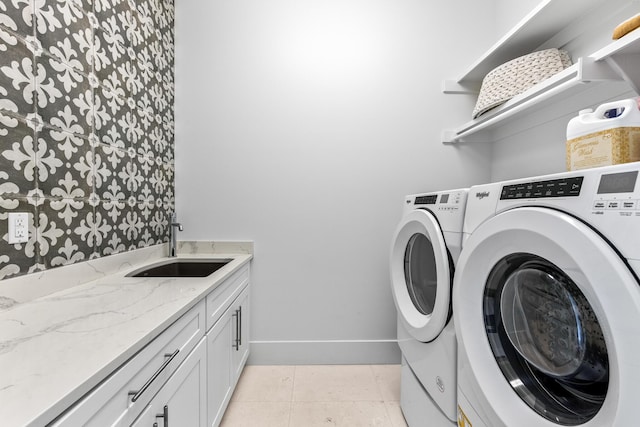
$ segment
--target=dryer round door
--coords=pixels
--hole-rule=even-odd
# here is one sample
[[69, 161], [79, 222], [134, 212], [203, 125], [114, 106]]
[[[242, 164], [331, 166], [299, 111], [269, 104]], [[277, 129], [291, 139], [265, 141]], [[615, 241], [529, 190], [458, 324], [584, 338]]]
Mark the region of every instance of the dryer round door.
[[626, 263], [605, 239], [584, 223], [571, 216], [552, 209], [525, 207], [501, 213], [479, 226], [467, 240], [459, 260], [454, 287], [454, 315], [457, 334], [474, 378], [474, 388], [469, 394], [479, 396], [481, 411], [491, 415], [490, 425], [519, 426], [523, 427], [633, 425], [637, 422], [637, 385], [640, 381], [640, 370], [637, 362], [640, 349], [640, 341], [632, 337], [640, 337], [640, 290], [638, 280]]
[[397, 228], [391, 251], [390, 263], [392, 292], [401, 319], [408, 332], [416, 339], [423, 342], [429, 342], [436, 338], [445, 327], [450, 314], [450, 298], [452, 278], [452, 266], [442, 231], [435, 216], [428, 210], [416, 209], [405, 216]]

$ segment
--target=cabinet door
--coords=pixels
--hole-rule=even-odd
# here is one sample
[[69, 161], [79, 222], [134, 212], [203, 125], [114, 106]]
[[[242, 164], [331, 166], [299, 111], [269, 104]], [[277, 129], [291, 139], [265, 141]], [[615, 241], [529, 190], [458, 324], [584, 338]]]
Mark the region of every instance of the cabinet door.
[[249, 286], [247, 286], [238, 297], [232, 306], [234, 311], [234, 344], [232, 350], [232, 385], [235, 386], [245, 364], [249, 354], [249, 331], [250, 307]]
[[231, 355], [230, 350], [232, 343], [235, 320], [233, 307], [229, 307], [206, 335], [207, 347], [207, 354], [208, 424], [210, 427], [219, 425], [227, 405], [232, 393], [231, 374]]
[[146, 427], [185, 426], [202, 427], [206, 426], [206, 344], [204, 338], [188, 357], [178, 368], [145, 409], [140, 416], [132, 425], [136, 427]]

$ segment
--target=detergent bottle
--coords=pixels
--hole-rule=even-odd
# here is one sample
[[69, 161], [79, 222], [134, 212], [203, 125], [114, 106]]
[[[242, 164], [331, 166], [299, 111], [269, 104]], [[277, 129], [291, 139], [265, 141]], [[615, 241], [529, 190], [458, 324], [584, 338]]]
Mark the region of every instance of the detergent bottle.
[[581, 110], [578, 116], [570, 120], [567, 127], [566, 156], [567, 171], [631, 162], [640, 161], [640, 98], [632, 98], [612, 102], [600, 105], [595, 111], [589, 109]]

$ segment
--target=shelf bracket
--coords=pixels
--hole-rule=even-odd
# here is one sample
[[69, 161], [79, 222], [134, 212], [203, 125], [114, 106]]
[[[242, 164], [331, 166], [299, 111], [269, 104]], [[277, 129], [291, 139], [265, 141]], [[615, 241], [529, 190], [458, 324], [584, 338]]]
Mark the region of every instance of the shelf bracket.
[[640, 53], [628, 53], [626, 54], [618, 54], [609, 56], [605, 60], [631, 87], [637, 94], [640, 94], [640, 76], [638, 72], [640, 69]]
[[456, 131], [450, 129], [446, 129], [441, 131], [441, 140], [443, 144], [454, 144], [458, 142], [458, 135]]
[[446, 94], [479, 94], [479, 88], [474, 85], [469, 85], [460, 83], [454, 80], [444, 80], [442, 83], [442, 92]]
[[590, 57], [585, 57], [583, 58], [579, 58], [578, 63], [578, 79], [583, 83], [603, 81], [620, 81], [623, 79], [618, 72], [608, 63], [604, 61], [597, 61]]

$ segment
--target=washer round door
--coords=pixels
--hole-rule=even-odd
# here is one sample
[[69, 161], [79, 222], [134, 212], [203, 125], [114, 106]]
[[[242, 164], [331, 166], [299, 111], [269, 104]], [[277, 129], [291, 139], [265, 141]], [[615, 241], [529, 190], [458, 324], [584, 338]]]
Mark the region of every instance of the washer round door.
[[423, 342], [429, 342], [436, 338], [446, 325], [450, 314], [451, 289], [453, 268], [442, 231], [435, 216], [429, 211], [424, 209], [416, 209], [405, 216], [397, 228], [391, 251], [390, 263], [392, 291], [395, 303], [405, 328], [416, 339]]
[[472, 395], [481, 396], [476, 404], [494, 419], [487, 420], [490, 425], [519, 426], [523, 427], [633, 425], [637, 422], [637, 387], [640, 377], [637, 361], [640, 345], [639, 340], [629, 338], [640, 336], [640, 290], [638, 281], [626, 263], [606, 240], [584, 223], [571, 216], [552, 209], [527, 207], [504, 212], [482, 224], [467, 240], [459, 260], [454, 287], [454, 314], [457, 333], [474, 377]]

